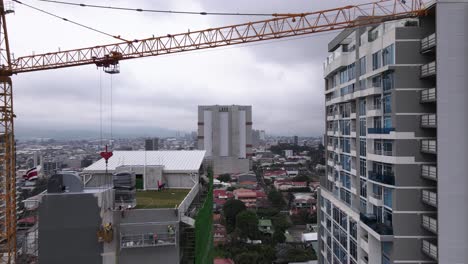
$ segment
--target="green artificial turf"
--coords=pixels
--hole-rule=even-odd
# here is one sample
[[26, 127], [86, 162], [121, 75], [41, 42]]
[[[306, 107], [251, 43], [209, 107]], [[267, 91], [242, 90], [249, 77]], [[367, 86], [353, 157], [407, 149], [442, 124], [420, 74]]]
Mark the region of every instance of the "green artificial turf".
[[167, 189], [162, 191], [137, 191], [136, 196], [137, 200], [137, 204], [136, 209], [140, 209], [163, 208], [175, 208], [175, 206], [180, 204], [189, 192], [189, 189]]

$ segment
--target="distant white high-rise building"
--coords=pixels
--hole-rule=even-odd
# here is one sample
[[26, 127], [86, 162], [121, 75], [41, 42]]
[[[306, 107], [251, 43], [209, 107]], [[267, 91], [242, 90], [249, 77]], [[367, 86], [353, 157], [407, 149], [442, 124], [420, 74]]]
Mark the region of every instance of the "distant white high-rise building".
[[213, 168], [215, 174], [248, 172], [250, 168], [250, 163], [249, 158], [252, 154], [252, 107], [235, 105], [227, 106], [214, 105], [212, 106], [198, 106], [198, 149], [202, 150], [206, 150], [206, 157], [207, 161]]

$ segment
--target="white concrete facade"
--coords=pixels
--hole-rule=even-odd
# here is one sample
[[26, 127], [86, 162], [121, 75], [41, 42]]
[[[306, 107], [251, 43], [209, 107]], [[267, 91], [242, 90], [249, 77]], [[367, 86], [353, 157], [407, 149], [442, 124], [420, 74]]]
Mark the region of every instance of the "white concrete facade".
[[232, 173], [241, 173], [249, 171], [250, 167], [250, 163], [249, 159], [252, 154], [252, 106], [228, 105], [214, 105], [212, 106], [199, 106], [198, 109], [199, 114], [198, 119], [198, 148], [207, 152], [205, 164], [212, 166], [215, 174]]

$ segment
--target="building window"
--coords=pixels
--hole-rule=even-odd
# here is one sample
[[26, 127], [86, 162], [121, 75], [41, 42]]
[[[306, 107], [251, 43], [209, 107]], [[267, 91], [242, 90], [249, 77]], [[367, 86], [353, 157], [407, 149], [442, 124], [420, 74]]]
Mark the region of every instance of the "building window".
[[373, 120], [373, 124], [374, 128], [381, 128], [382, 126], [382, 118], [380, 117], [374, 117]]
[[377, 52], [373, 54], [372, 53], [373, 70], [375, 70], [381, 67], [382, 65], [382, 60], [381, 62], [382, 54], [382, 53], [383, 52], [379, 51]]
[[353, 63], [347, 66], [348, 74], [348, 81], [350, 81], [354, 79], [355, 77], [355, 63]]
[[393, 141], [391, 140], [383, 140], [383, 144], [382, 142], [383, 148], [383, 154], [387, 156], [392, 156], [393, 154]]
[[384, 128], [390, 128], [394, 127], [392, 125], [392, 120], [391, 116], [385, 116], [384, 119]]
[[367, 181], [365, 179], [361, 179], [360, 182], [360, 195], [365, 198], [367, 197]]
[[365, 199], [361, 198], [360, 201], [360, 207], [359, 209], [361, 213], [367, 214], [367, 201]]
[[350, 153], [350, 140], [349, 138], [345, 138], [343, 141], [342, 151], [346, 153]]
[[340, 199], [349, 205], [351, 205], [351, 193], [348, 191], [342, 188], [340, 190]]
[[355, 259], [357, 259], [357, 248], [356, 243], [352, 240], [350, 240], [350, 255]]
[[360, 159], [360, 176], [367, 177], [366, 161], [365, 159]]
[[361, 79], [363, 80], [359, 80], [359, 90], [363, 90], [367, 88], [367, 80], [365, 79]]
[[366, 118], [360, 118], [360, 136], [366, 136]]
[[361, 58], [360, 57], [359, 63], [360, 75], [364, 75], [366, 72], [366, 56], [365, 56]]
[[381, 87], [381, 75], [377, 75], [377, 76], [372, 77], [372, 87], [379, 88]]
[[349, 222], [349, 232], [351, 236], [355, 239], [357, 239], [357, 224], [354, 220], [350, 219]]
[[348, 189], [352, 188], [351, 187], [351, 179], [350, 174], [342, 172], [341, 174], [341, 178], [340, 179], [343, 186], [344, 187]]
[[391, 227], [392, 227], [392, 215], [393, 217], [392, 211], [386, 208], [384, 208], [383, 213], [383, 222], [386, 226]]
[[340, 71], [340, 84], [342, 84], [348, 81], [348, 73], [347, 69], [343, 69], [345, 70]]
[[385, 72], [382, 77], [383, 87], [383, 92], [388, 91], [394, 88], [394, 73], [390, 71], [391, 72]]
[[365, 99], [361, 99], [359, 102], [359, 115], [361, 116], [365, 116], [366, 114], [366, 103]]
[[384, 187], [384, 205], [390, 208], [392, 208], [392, 204], [393, 190], [389, 188]]
[[391, 99], [391, 94], [390, 94], [383, 96], [383, 104], [384, 110], [384, 114], [387, 114], [392, 112], [391, 101], [392, 97]]
[[389, 65], [390, 64], [394, 64], [394, 45], [392, 44], [382, 50], [382, 58], [383, 66]]
[[360, 156], [366, 156], [366, 141], [365, 139], [361, 139], [360, 142]]

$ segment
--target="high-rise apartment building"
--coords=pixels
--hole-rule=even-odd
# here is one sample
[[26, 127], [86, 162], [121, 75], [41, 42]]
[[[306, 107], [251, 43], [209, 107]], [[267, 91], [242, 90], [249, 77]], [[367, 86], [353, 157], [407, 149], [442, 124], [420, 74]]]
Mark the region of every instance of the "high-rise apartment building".
[[324, 65], [326, 109], [326, 175], [321, 178], [319, 221], [319, 263], [362, 263], [377, 264], [400, 263], [468, 263], [468, 208], [465, 204], [468, 200], [468, 141], [466, 137], [468, 105], [468, 30], [468, 0], [446, 1], [442, 0], [433, 3], [424, 17], [382, 23], [378, 25], [344, 30], [328, 44], [330, 55]]
[[250, 167], [250, 163], [249, 158], [252, 154], [252, 106], [228, 105], [215, 105], [211, 106], [198, 106], [198, 149], [202, 150], [206, 150], [206, 159], [208, 163], [212, 165], [214, 174], [231, 173], [240, 173], [249, 171]]
[[145, 150], [150, 151], [155, 150], [159, 150], [159, 138], [148, 138], [150, 139], [145, 139]]

